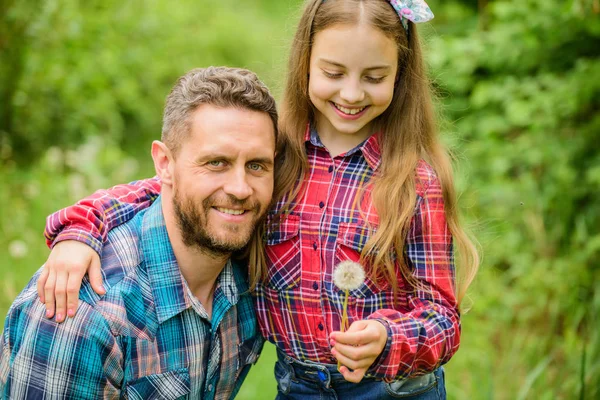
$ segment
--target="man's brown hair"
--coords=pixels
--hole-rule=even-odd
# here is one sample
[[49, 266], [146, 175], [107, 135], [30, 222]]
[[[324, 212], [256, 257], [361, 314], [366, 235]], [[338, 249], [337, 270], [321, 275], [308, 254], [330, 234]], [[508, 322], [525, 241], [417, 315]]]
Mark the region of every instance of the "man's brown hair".
[[179, 78], [167, 97], [163, 117], [162, 135], [161, 139], [173, 153], [176, 156], [183, 140], [190, 133], [190, 116], [200, 105], [207, 104], [218, 107], [231, 107], [267, 113], [272, 120], [275, 134], [275, 140], [277, 140], [277, 113], [275, 100], [264, 83], [258, 78], [256, 74], [246, 69], [223, 67], [195, 68]]

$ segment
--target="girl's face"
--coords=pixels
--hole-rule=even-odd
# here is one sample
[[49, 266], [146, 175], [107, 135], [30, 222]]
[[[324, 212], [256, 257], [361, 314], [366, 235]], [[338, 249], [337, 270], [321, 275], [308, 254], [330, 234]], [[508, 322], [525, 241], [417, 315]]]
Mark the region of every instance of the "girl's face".
[[[309, 84], [308, 89], [310, 99], [316, 110], [316, 127], [324, 144], [335, 143], [340, 152], [346, 151], [359, 144], [371, 134], [370, 123], [387, 109], [392, 100], [398, 61], [397, 47], [394, 41], [377, 29], [365, 24], [356, 25], [335, 25], [316, 34], [311, 51]], [[343, 149], [338, 148], [343, 143]]]

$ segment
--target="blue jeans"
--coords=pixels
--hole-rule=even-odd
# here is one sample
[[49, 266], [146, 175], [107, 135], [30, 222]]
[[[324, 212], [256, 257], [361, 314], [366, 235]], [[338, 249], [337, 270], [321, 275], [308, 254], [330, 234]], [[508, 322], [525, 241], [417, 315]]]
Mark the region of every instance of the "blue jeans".
[[423, 400], [445, 400], [446, 396], [444, 380], [444, 373], [442, 367], [431, 373], [419, 377], [393, 381], [389, 383], [371, 378], [365, 378], [359, 383], [347, 382], [337, 370], [337, 365], [329, 364], [321, 364], [299, 361], [282, 353], [278, 350], [278, 360], [275, 366], [275, 374], [278, 392], [276, 399], [304, 400], [371, 399], [390, 399]]

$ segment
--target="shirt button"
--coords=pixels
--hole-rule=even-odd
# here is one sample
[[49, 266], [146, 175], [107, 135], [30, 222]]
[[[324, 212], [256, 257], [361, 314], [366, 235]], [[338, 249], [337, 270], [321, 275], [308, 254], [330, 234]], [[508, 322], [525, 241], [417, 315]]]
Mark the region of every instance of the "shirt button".
[[321, 324], [320, 322], [318, 326], [319, 330], [323, 331], [324, 329], [324, 327], [322, 323]]
[[329, 166], [328, 172], [331, 173], [333, 170], [333, 166]]
[[313, 245], [313, 249], [316, 250], [317, 250], [317, 246], [318, 247], [316, 242], [314, 242]]
[[319, 204], [319, 207], [322, 208], [323, 208], [325, 204], [324, 203], [322, 200]]
[[211, 392], [213, 388], [213, 386], [214, 385], [210, 384], [208, 386], [208, 391]]
[[313, 289], [316, 290], [318, 289], [318, 285], [315, 281], [313, 284]]

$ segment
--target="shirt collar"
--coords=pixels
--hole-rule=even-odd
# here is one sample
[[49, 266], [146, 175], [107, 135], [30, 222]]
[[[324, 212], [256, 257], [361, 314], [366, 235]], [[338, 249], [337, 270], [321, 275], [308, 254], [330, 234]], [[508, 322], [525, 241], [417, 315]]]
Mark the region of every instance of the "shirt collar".
[[[352, 155], [360, 151], [371, 168], [374, 172], [379, 166], [381, 162], [381, 154], [379, 142], [381, 133], [377, 132], [370, 136], [361, 143], [352, 149], [340, 155], [343, 157]], [[320, 147], [326, 149], [320, 139], [316, 128], [309, 123], [305, 133], [305, 142], [309, 143], [316, 147]]]
[[236, 304], [239, 299], [239, 295], [247, 289], [247, 285], [245, 286], [239, 284], [236, 280], [234, 274], [234, 270], [235, 266], [230, 259], [217, 279], [217, 288], [220, 288], [228, 302], [232, 305]]
[[[179, 269], [168, 235], [162, 210], [162, 198], [160, 195], [147, 210], [142, 220], [141, 239], [141, 246], [148, 277], [154, 300], [158, 322], [162, 323], [192, 306], [191, 293]], [[230, 305], [235, 305], [239, 299], [239, 295], [247, 290], [247, 285], [244, 279], [237, 279], [233, 269], [238, 267], [229, 260], [217, 279], [215, 291], [220, 290]]]

